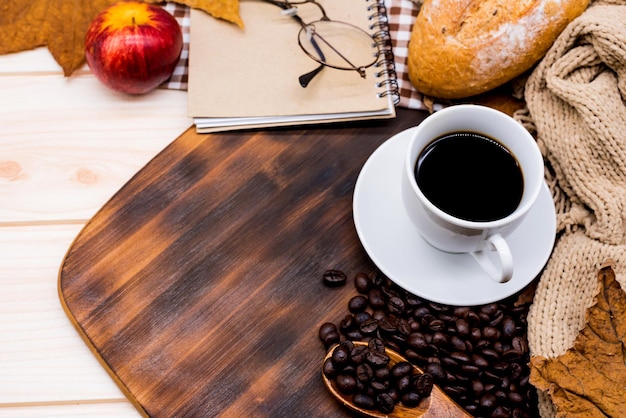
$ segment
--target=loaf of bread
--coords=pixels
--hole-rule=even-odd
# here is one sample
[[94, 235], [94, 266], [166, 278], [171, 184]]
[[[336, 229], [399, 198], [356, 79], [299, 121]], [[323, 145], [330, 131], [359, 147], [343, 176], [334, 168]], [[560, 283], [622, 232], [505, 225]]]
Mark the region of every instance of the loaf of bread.
[[415, 21], [409, 44], [408, 57], [408, 71], [410, 80], [417, 90], [429, 96], [446, 99], [464, 98], [485, 92], [501, 85], [518, 76], [530, 68], [543, 57], [561, 31], [588, 6], [589, 0], [425, 0]]

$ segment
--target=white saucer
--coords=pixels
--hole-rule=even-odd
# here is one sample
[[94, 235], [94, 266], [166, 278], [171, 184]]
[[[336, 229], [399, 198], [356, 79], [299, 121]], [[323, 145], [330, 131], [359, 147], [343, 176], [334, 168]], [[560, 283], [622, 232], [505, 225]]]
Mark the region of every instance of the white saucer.
[[373, 262], [390, 279], [402, 288], [428, 300], [450, 305], [467, 306], [486, 304], [503, 299], [521, 290], [539, 274], [551, 254], [555, 242], [556, 226], [556, 213], [549, 189], [545, 184], [536, 204], [530, 211], [524, 221], [507, 239], [514, 258], [514, 275], [508, 283], [500, 284], [490, 279], [469, 254], [451, 254], [436, 249], [424, 241], [416, 230], [403, 207], [400, 189], [403, 161], [408, 142], [415, 128], [411, 128], [400, 133], [387, 140], [371, 155], [362, 168], [355, 186], [353, 205], [354, 222], [360, 241]]

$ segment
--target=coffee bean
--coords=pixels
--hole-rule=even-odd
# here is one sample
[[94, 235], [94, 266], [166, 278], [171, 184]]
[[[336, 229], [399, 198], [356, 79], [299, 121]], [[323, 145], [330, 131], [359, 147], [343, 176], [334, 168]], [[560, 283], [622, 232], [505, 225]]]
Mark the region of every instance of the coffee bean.
[[357, 273], [354, 279], [355, 286], [358, 292], [362, 294], [367, 294], [372, 287], [372, 282], [368, 275], [362, 272], [358, 273]]
[[380, 393], [376, 398], [376, 403], [380, 411], [386, 414], [392, 413], [395, 408], [395, 401], [389, 393]]
[[452, 352], [450, 355], [451, 358], [460, 363], [466, 363], [470, 362], [470, 358], [468, 354], [461, 352]]
[[383, 318], [379, 320], [379, 328], [382, 332], [388, 334], [386, 335], [390, 335], [397, 331], [396, 323], [387, 318]]
[[363, 312], [367, 307], [368, 303], [368, 302], [367, 298], [362, 295], [358, 295], [351, 298], [348, 305], [350, 312], [355, 313]]
[[452, 336], [450, 339], [450, 345], [453, 349], [457, 351], [462, 352], [467, 350], [467, 345], [465, 341], [464, 341], [460, 338], [456, 336]]
[[392, 296], [394, 297], [390, 297], [387, 303], [387, 309], [390, 314], [395, 315], [400, 315], [404, 312], [405, 306], [405, 305], [404, 301], [400, 298], [396, 296]]
[[366, 356], [369, 351], [367, 347], [362, 345], [356, 345], [351, 351], [350, 356], [353, 363], [358, 365], [364, 363], [366, 359]]
[[523, 372], [523, 368], [521, 364], [517, 363], [511, 363], [509, 367], [509, 370], [510, 376], [513, 380], [518, 381]]
[[353, 401], [355, 405], [359, 407], [364, 409], [373, 410], [376, 408], [376, 404], [373, 397], [360, 393], [358, 393], [353, 396]]
[[325, 323], [320, 326], [318, 334], [319, 337], [326, 349], [327, 349], [333, 345], [339, 343], [340, 339], [340, 335], [338, 330], [334, 323]]
[[340, 334], [337, 332], [327, 332], [322, 340], [322, 342], [327, 349], [334, 345], [335, 344], [339, 343], [340, 339]]
[[498, 406], [494, 408], [492, 413], [491, 414], [491, 418], [509, 418], [512, 416], [510, 411], [508, 409], [501, 406]]
[[323, 366], [323, 372], [325, 376], [332, 379], [336, 376], [336, 370], [334, 366], [331, 358], [328, 358], [324, 361]]
[[449, 310], [449, 307], [445, 305], [439, 303], [433, 302], [428, 302], [428, 304], [430, 307], [431, 311], [438, 312], [445, 312]]
[[491, 342], [485, 339], [481, 339], [475, 342], [475, 348], [478, 352], [479, 351], [483, 349], [488, 349], [492, 351], [497, 355], [497, 353], [495, 349], [494, 348], [493, 342]]
[[489, 315], [493, 315], [497, 312], [498, 308], [498, 305], [495, 303], [491, 303], [485, 305], [480, 308], [480, 312]]
[[359, 329], [364, 335], [371, 335], [375, 333], [378, 329], [378, 322], [379, 321], [374, 318], [369, 318], [360, 324]]
[[464, 364], [462, 365], [461, 366], [461, 370], [464, 374], [466, 376], [469, 378], [469, 376], [478, 374], [481, 370], [480, 368], [473, 364]]
[[362, 339], [364, 337], [363, 336], [359, 329], [354, 329], [343, 333], [347, 338], [351, 340], [358, 341]]
[[500, 404], [508, 400], [508, 397], [506, 393], [502, 390], [497, 390], [494, 395], [496, 399], [496, 401]]
[[515, 336], [512, 340], [511, 344], [513, 349], [517, 350], [518, 351], [523, 354], [527, 354], [529, 351], [528, 344], [525, 339], [522, 338], [518, 336]]
[[464, 407], [464, 409], [469, 413], [475, 416], [477, 415], [478, 407], [478, 405], [472, 404], [466, 404], [462, 406]]
[[429, 364], [425, 366], [425, 371], [429, 373], [434, 377], [436, 381], [443, 381], [446, 377], [446, 373], [444, 369], [441, 364], [435, 363], [429, 363]]
[[376, 379], [380, 381], [389, 380], [390, 378], [390, 369], [387, 367], [379, 367], [374, 370], [374, 375]]
[[375, 368], [383, 366], [385, 366], [389, 363], [390, 359], [386, 354], [382, 354], [377, 352], [373, 352], [369, 351], [366, 355], [366, 361], [370, 364]]
[[371, 318], [372, 317], [370, 313], [366, 311], [361, 311], [363, 312], [358, 312], [354, 314], [355, 322], [357, 326], [359, 326], [364, 322]]
[[396, 326], [398, 333], [405, 337], [409, 335], [412, 331], [411, 326], [407, 320], [402, 318], [400, 318], [397, 322]]
[[477, 367], [483, 369], [487, 368], [489, 365], [489, 363], [485, 358], [478, 354], [472, 354], [471, 359], [472, 363]]
[[423, 334], [419, 333], [411, 333], [408, 338], [407, 340], [407, 344], [411, 347], [419, 351], [422, 350], [426, 350], [428, 346], [428, 344]]
[[520, 359], [523, 355], [520, 351], [514, 349], [510, 349], [502, 353], [502, 358], [508, 361], [516, 360]]
[[429, 397], [431, 393], [434, 386], [434, 379], [432, 375], [428, 373], [423, 373], [416, 378], [415, 383], [415, 389], [417, 394], [422, 398]]
[[328, 333], [336, 333], [339, 331], [334, 323], [326, 322], [320, 326], [318, 334], [321, 341], [322, 340], [323, 341]]
[[511, 317], [509, 316], [505, 316], [507, 317], [504, 317], [501, 324], [501, 328], [503, 333], [505, 337], [510, 338], [514, 337], [516, 335], [517, 331], [515, 320]]
[[354, 393], [356, 389], [357, 385], [357, 381], [353, 376], [344, 374], [339, 374], [336, 379], [335, 382], [337, 388], [342, 394], [349, 395]]
[[333, 351], [331, 357], [334, 366], [336, 370], [341, 371], [350, 363], [351, 359], [350, 353], [347, 348], [341, 346], [337, 346]]
[[414, 308], [425, 303], [420, 298], [405, 291], [404, 298], [406, 302], [409, 307]]
[[441, 358], [441, 364], [446, 367], [447, 370], [453, 370], [457, 369], [460, 365], [459, 362], [454, 359], [446, 356]]
[[374, 371], [370, 365], [366, 363], [362, 363], [364, 364], [359, 364], [356, 369], [356, 373], [358, 381], [362, 383], [369, 383], [372, 379], [374, 376]]
[[412, 389], [411, 384], [411, 380], [409, 375], [404, 375], [395, 379], [395, 387], [401, 395], [407, 392]]
[[472, 341], [476, 342], [482, 339], [482, 333], [480, 329], [478, 328], [472, 328], [471, 331], [470, 336]]
[[356, 326], [355, 320], [353, 315], [352, 314], [348, 314], [340, 321], [339, 325], [339, 329], [343, 332], [351, 330]]
[[435, 332], [439, 331], [443, 331], [446, 327], [446, 323], [444, 322], [440, 319], [434, 319], [428, 324], [428, 328], [430, 328], [430, 330]]
[[485, 339], [493, 341], [497, 341], [500, 337], [500, 332], [497, 328], [490, 326], [488, 326], [483, 329], [482, 334]]
[[471, 384], [471, 388], [475, 396], [476, 395], [482, 395], [485, 389], [483, 383], [479, 380], [473, 380]]
[[337, 287], [342, 286], [346, 283], [347, 277], [342, 271], [336, 270], [327, 270], [323, 275], [322, 279], [324, 284], [329, 287]]
[[411, 391], [401, 395], [400, 399], [402, 403], [403, 404], [408, 407], [414, 407], [420, 404], [421, 399], [417, 393], [412, 391]]
[[392, 387], [388, 389], [387, 393], [393, 400], [396, 405], [400, 400], [400, 393], [394, 388]]
[[379, 288], [374, 288], [369, 291], [367, 296], [369, 305], [373, 309], [380, 309], [385, 308], [386, 305], [384, 296], [382, 292]]
[[458, 333], [461, 337], [466, 337], [470, 335], [470, 328], [469, 324], [467, 320], [463, 318], [456, 318], [455, 321], [455, 326]]
[[370, 383], [370, 387], [373, 389], [375, 393], [381, 393], [389, 389], [389, 382], [388, 380], [384, 380], [380, 381], [376, 380]]
[[480, 399], [480, 406], [485, 409], [491, 409], [495, 407], [496, 405], [496, 400], [495, 396], [489, 393], [483, 395]]
[[481, 350], [481, 353], [484, 358], [491, 360], [495, 360], [499, 359], [499, 354], [493, 349], [487, 348], [485, 348]]
[[466, 314], [465, 318], [471, 326], [475, 326], [481, 322], [481, 318], [478, 313], [474, 311], [470, 311]]
[[413, 369], [413, 366], [409, 363], [405, 361], [401, 362], [399, 362], [392, 366], [390, 370], [391, 376], [396, 380], [401, 378], [402, 377], [410, 375]]
[[377, 309], [372, 312], [372, 317], [380, 321], [386, 318], [386, 314], [384, 310], [380, 309]]
[[424, 305], [421, 305], [414, 309], [413, 316], [419, 321], [426, 315], [431, 315], [428, 307]]
[[433, 335], [432, 343], [438, 347], [443, 347], [447, 345], [448, 343], [448, 339], [446, 335], [442, 332], [436, 331]]
[[377, 338], [372, 338], [368, 343], [368, 348], [370, 352], [372, 352], [379, 353], [384, 355], [385, 353], [385, 345], [383, 341]]
[[509, 367], [509, 362], [499, 361], [495, 362], [492, 366], [492, 370], [497, 374], [500, 376], [504, 376], [508, 373]]
[[515, 404], [519, 404], [523, 403], [524, 399], [522, 395], [516, 392], [510, 392], [508, 396], [510, 401]]
[[435, 316], [429, 313], [422, 316], [420, 321], [421, 325], [425, 327], [429, 327], [431, 323], [437, 319]]
[[490, 317], [489, 325], [494, 327], [500, 324], [504, 317], [504, 315], [503, 311], [499, 310], [498, 309], [494, 315]]

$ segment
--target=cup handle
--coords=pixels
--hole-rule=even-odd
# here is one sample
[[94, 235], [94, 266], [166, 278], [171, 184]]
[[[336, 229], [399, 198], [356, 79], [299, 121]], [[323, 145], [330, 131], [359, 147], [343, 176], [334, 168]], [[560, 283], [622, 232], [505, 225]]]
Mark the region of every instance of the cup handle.
[[[503, 237], [499, 234], [495, 234], [490, 236], [486, 239], [482, 249], [471, 254], [483, 269], [488, 273], [491, 278], [500, 283], [506, 283], [512, 278], [513, 272], [513, 261], [512, 254], [508, 245]], [[497, 253], [499, 266], [488, 256], [488, 251]]]

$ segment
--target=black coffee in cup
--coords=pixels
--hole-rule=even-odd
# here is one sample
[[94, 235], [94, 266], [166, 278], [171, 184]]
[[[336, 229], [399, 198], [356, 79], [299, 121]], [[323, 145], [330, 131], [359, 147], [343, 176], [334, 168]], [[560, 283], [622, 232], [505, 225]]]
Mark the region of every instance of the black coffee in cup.
[[418, 186], [429, 201], [444, 212], [461, 219], [477, 222], [486, 222], [503, 218], [514, 212], [521, 200], [524, 186], [523, 174], [516, 158], [506, 147], [493, 138], [475, 132], [453, 132], [437, 138], [424, 148], [418, 158], [415, 168], [415, 176]]

